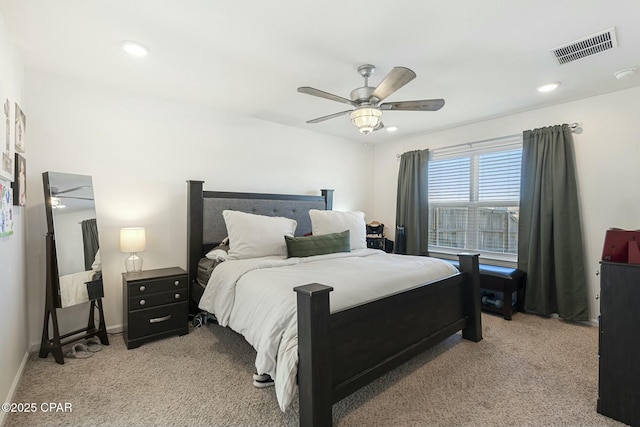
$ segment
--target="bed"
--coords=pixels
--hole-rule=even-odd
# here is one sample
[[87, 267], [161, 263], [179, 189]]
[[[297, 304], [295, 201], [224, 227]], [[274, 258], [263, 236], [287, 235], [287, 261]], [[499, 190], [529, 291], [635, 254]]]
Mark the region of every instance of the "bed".
[[[336, 304], [336, 291], [331, 297], [332, 305], [341, 306], [330, 310], [330, 297], [333, 287], [318, 283], [301, 284], [290, 289], [294, 302], [296, 358], [300, 424], [304, 426], [329, 426], [332, 422], [332, 405], [370, 382], [460, 330], [464, 338], [476, 342], [482, 339], [480, 312], [480, 294], [477, 255], [465, 254], [459, 257], [460, 271], [455, 270], [441, 279], [422, 282], [407, 289], [395, 289], [391, 294], [379, 295], [357, 304]], [[191, 310], [196, 313], [206, 289], [197, 279], [199, 261], [228, 235], [222, 212], [230, 210], [268, 216], [293, 218], [297, 223], [295, 234], [301, 236], [311, 232], [310, 210], [332, 210], [332, 190], [321, 190], [322, 196], [265, 194], [203, 191], [203, 181], [188, 181], [188, 269], [190, 288]], [[346, 254], [345, 258], [329, 254], [318, 257], [336, 258], [339, 263], [360, 262], [359, 257], [387, 261], [382, 252], [369, 249]], [[318, 262], [312, 256], [308, 262], [278, 259], [266, 261], [270, 264], [276, 263], [276, 279], [282, 267], [277, 263], [294, 264], [293, 268], [306, 269]], [[389, 255], [410, 262], [412, 257]]]

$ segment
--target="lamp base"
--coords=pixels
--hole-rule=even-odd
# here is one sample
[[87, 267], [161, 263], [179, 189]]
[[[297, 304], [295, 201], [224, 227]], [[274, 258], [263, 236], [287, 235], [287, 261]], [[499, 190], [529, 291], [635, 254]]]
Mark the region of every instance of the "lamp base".
[[127, 272], [140, 272], [142, 269], [143, 259], [135, 253], [131, 253], [129, 257], [125, 259], [125, 267]]

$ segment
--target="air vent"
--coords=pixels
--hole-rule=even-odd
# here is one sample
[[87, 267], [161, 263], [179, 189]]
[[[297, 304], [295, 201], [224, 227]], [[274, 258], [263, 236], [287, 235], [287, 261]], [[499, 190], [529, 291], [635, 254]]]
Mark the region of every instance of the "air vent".
[[559, 47], [555, 48], [550, 51], [559, 66], [571, 62], [605, 51], [618, 47], [615, 32], [615, 27], [612, 28]]

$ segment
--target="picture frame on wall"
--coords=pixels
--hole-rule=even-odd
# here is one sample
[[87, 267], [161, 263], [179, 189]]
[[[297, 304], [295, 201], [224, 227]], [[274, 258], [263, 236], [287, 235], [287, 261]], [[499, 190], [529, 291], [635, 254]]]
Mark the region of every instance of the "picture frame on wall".
[[14, 134], [15, 140], [15, 152], [21, 153], [25, 153], [26, 148], [25, 145], [26, 123], [26, 117], [16, 101], [15, 106], [15, 130]]
[[10, 187], [2, 181], [0, 179], [0, 237], [5, 237], [13, 234], [13, 214], [12, 191]]
[[18, 153], [15, 153], [15, 170], [14, 177], [15, 179], [11, 186], [13, 190], [13, 206], [26, 206], [26, 160], [23, 156]]
[[0, 136], [3, 140], [0, 143], [1, 152], [0, 155], [0, 178], [5, 179], [10, 182], [12, 182], [14, 178], [14, 145], [11, 133], [11, 104], [9, 100], [5, 99], [2, 106], [2, 113], [3, 115], [0, 119]]

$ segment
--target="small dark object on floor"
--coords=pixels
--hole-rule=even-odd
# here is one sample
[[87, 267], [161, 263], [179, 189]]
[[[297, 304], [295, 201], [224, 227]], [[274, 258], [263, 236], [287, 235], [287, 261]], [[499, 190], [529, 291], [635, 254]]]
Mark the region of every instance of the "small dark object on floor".
[[217, 320], [213, 314], [203, 311], [201, 311], [195, 315], [191, 322], [191, 325], [195, 328], [199, 327], [206, 324], [210, 322], [215, 323], [217, 323]]
[[94, 353], [99, 351], [102, 350], [102, 345], [99, 338], [95, 336], [88, 339], [84, 342], [89, 352], [90, 352]]
[[265, 388], [269, 387], [274, 386], [274, 380], [267, 374], [260, 374], [254, 373], [253, 376], [253, 385], [257, 388]]
[[78, 343], [72, 346], [65, 354], [65, 358], [74, 359], [85, 359], [93, 356], [93, 352], [89, 351], [88, 347], [84, 344]]

